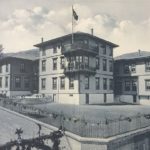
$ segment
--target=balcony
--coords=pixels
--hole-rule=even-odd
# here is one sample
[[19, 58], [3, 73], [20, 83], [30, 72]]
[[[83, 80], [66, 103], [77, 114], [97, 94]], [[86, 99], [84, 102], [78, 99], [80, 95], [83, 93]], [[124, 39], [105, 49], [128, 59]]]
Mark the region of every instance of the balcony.
[[96, 68], [92, 67], [89, 67], [87, 64], [83, 63], [77, 63], [73, 64], [75, 63], [72, 63], [68, 64], [68, 66], [64, 68], [64, 74], [68, 75], [66, 74], [72, 74], [77, 73], [86, 74], [90, 75], [90, 74], [94, 75], [96, 72]]
[[73, 55], [79, 54], [82, 55], [90, 55], [94, 56], [98, 55], [98, 51], [99, 53], [98, 48], [99, 47], [95, 47], [88, 45], [90, 44], [80, 43], [74, 43], [72, 44], [68, 44], [63, 46], [62, 49], [62, 54], [66, 55], [64, 56], [70, 55], [68, 56]]

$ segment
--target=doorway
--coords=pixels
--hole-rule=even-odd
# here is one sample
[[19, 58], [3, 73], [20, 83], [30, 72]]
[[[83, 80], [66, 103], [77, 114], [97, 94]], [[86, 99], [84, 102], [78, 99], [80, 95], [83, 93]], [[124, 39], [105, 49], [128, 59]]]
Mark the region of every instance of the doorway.
[[137, 101], [137, 96], [135, 95], [133, 95], [133, 102], [136, 103]]
[[107, 96], [105, 92], [104, 94], [104, 103], [108, 102], [107, 101]]
[[53, 102], [56, 102], [56, 94], [53, 94]]
[[89, 104], [89, 94], [86, 93], [86, 104]]

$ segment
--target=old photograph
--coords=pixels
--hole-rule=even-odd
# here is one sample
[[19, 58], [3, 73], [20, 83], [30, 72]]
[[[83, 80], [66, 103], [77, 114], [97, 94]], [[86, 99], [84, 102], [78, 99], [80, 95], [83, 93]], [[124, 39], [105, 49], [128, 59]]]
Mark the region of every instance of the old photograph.
[[150, 40], [150, 0], [0, 0], [0, 150], [150, 150]]

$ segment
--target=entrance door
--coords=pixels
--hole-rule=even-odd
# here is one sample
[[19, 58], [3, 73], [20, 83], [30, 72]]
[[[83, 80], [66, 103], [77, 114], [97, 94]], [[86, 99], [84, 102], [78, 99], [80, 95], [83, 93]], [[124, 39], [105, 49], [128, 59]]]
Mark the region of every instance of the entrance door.
[[104, 103], [108, 102], [107, 101], [107, 96], [105, 92], [104, 94]]
[[53, 101], [56, 102], [56, 94], [53, 94]]
[[133, 95], [133, 102], [136, 103], [137, 101], [137, 96], [135, 95]]
[[86, 94], [86, 104], [89, 104], [89, 94]]

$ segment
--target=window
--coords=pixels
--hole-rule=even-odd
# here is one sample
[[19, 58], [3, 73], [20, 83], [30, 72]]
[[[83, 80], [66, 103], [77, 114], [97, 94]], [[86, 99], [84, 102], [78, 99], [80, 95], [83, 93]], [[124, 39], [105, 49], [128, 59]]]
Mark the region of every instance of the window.
[[70, 77], [69, 80], [69, 89], [74, 89], [74, 77]]
[[0, 73], [2, 73], [2, 66], [0, 64]]
[[46, 60], [42, 60], [42, 71], [46, 71]]
[[130, 91], [130, 81], [125, 81], [125, 91]]
[[85, 68], [89, 68], [89, 57], [85, 56], [84, 59]]
[[120, 81], [116, 81], [115, 85], [115, 89], [114, 89], [116, 94], [121, 94], [122, 92], [122, 82]]
[[100, 68], [99, 59], [100, 58], [96, 58], [96, 69], [99, 69]]
[[54, 90], [57, 89], [57, 78], [55, 78], [57, 77], [53, 78], [53, 88]]
[[7, 89], [8, 85], [8, 77], [5, 77], [5, 86]]
[[22, 63], [20, 65], [20, 72], [23, 72], [21, 73], [25, 72], [25, 65], [26, 64]]
[[65, 89], [65, 77], [61, 77], [60, 80], [60, 87], [61, 89]]
[[109, 46], [109, 56], [113, 56], [113, 50], [111, 46]]
[[95, 79], [96, 90], [99, 90], [100, 88], [100, 79], [101, 78], [97, 77]]
[[57, 47], [55, 47], [57, 46], [53, 47], [53, 53], [57, 53]]
[[85, 79], [85, 89], [89, 89], [89, 77], [86, 76]]
[[146, 61], [148, 62], [145, 62], [145, 71], [150, 71], [150, 61]]
[[109, 89], [112, 90], [113, 90], [113, 79], [109, 79]]
[[137, 89], [137, 81], [132, 81], [132, 91], [136, 91]]
[[42, 56], [46, 56], [46, 51], [43, 47], [42, 52]]
[[107, 79], [105, 78], [103, 78], [103, 89], [106, 90], [107, 90]]
[[103, 71], [107, 71], [107, 60], [105, 59], [103, 59]]
[[129, 66], [130, 65], [126, 64], [124, 66], [124, 73], [127, 73], [125, 74], [129, 73]]
[[102, 51], [105, 56], [106, 54], [106, 45], [101, 45]]
[[25, 88], [29, 88], [30, 86], [30, 81], [29, 77], [25, 77], [24, 80], [24, 86]]
[[44, 89], [42, 90], [46, 89], [46, 78], [42, 78], [41, 81], [41, 89]]
[[150, 80], [145, 80], [145, 88], [146, 90], [150, 90]]
[[21, 77], [15, 77], [15, 87], [17, 88], [21, 88]]
[[8, 63], [6, 63], [6, 72], [8, 72]]
[[64, 69], [65, 65], [65, 61], [64, 57], [61, 57], [61, 69]]
[[0, 88], [2, 88], [2, 77], [0, 77]]
[[136, 64], [131, 64], [131, 71], [132, 73], [136, 73]]
[[53, 70], [57, 70], [57, 58], [54, 58], [53, 61]]
[[111, 60], [109, 60], [109, 71], [112, 72], [113, 72], [113, 61]]

